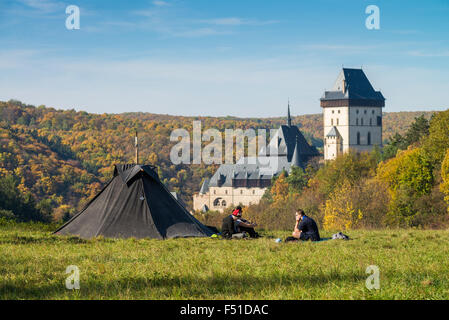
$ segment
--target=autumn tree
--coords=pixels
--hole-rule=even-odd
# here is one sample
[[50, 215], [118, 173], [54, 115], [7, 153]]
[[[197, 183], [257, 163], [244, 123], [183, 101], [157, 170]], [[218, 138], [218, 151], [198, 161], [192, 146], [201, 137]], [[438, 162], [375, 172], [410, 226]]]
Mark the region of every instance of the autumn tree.
[[351, 197], [352, 185], [346, 180], [342, 185], [333, 192], [331, 194], [328, 200], [326, 200], [324, 212], [325, 211], [323, 224], [324, 230], [349, 230], [357, 226], [358, 222], [362, 220], [363, 216], [361, 210], [356, 208]]
[[380, 165], [378, 171], [378, 178], [388, 183], [391, 196], [391, 201], [388, 214], [391, 223], [408, 226], [413, 225], [413, 218], [417, 213], [414, 204], [418, 198], [427, 194], [431, 191], [434, 179], [433, 172], [433, 167], [422, 148], [416, 148], [398, 152], [396, 157]]
[[438, 168], [443, 160], [445, 156], [446, 150], [449, 145], [449, 108], [448, 110], [436, 113], [431, 119], [430, 123], [429, 134], [423, 141], [423, 148], [427, 156], [433, 165]]
[[441, 174], [443, 182], [441, 183], [440, 187], [441, 193], [442, 191], [445, 195], [445, 199], [448, 204], [448, 214], [449, 212], [449, 147], [446, 151], [446, 154], [441, 167]]

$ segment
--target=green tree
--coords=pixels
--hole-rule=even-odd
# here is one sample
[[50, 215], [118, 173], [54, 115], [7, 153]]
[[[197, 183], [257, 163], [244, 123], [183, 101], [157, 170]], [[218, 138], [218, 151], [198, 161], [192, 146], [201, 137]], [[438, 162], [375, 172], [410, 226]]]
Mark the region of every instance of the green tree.
[[308, 176], [305, 172], [301, 167], [293, 166], [292, 169], [288, 175], [286, 179], [287, 182], [291, 193], [301, 193], [303, 189], [307, 186], [308, 180]]
[[430, 122], [429, 135], [424, 139], [423, 146], [425, 152], [427, 156], [433, 165], [437, 168], [440, 166], [442, 161], [445, 156], [446, 150], [449, 145], [449, 108], [448, 110], [436, 113], [431, 119]]
[[405, 150], [411, 145], [418, 143], [421, 139], [429, 134], [429, 130], [430, 126], [429, 122], [425, 116], [421, 115], [420, 117], [416, 117], [414, 121], [411, 125], [407, 132], [403, 136], [396, 132], [392, 137], [389, 143], [384, 147], [383, 151], [383, 155], [382, 159], [387, 160], [392, 158], [396, 156], [398, 150]]
[[377, 165], [377, 160], [375, 154], [366, 152], [358, 153], [354, 151], [350, 151], [338, 157], [335, 160], [327, 162], [324, 167], [319, 170], [314, 178], [315, 182], [319, 185], [320, 192], [327, 196], [342, 185], [346, 181], [352, 185], [362, 178], [367, 177], [374, 176]]
[[392, 200], [390, 202], [388, 215], [390, 223], [408, 226], [413, 225], [414, 216], [418, 213], [414, 205], [419, 198], [430, 193], [434, 182], [433, 169], [432, 165], [421, 148], [416, 148], [399, 152], [397, 156], [385, 163], [380, 164], [378, 170], [378, 178], [388, 183]]
[[11, 175], [6, 175], [8, 176], [0, 177], [0, 210], [7, 211], [13, 214], [14, 218], [18, 220], [24, 221], [33, 220], [44, 220], [40, 212], [35, 206], [34, 200], [30, 194], [21, 194], [17, 187], [18, 184], [15, 177]]
[[[441, 193], [442, 191], [445, 195], [445, 201], [449, 204], [449, 148], [446, 150], [446, 154], [441, 167], [441, 174], [443, 182], [441, 183], [440, 187]], [[448, 213], [449, 211], [449, 205], [448, 206]]]
[[428, 135], [430, 126], [429, 121], [424, 115], [420, 115], [422, 116], [415, 118], [415, 120], [407, 131], [404, 137], [407, 148], [410, 144], [411, 145], [420, 141], [422, 137], [424, 137]]

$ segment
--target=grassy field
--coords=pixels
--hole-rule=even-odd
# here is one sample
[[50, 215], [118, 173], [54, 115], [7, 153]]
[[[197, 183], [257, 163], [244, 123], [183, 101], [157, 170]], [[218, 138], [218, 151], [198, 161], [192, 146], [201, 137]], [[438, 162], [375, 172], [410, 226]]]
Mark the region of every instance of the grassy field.
[[[264, 239], [252, 240], [228, 241], [215, 239], [181, 239], [165, 241], [145, 240], [118, 240], [98, 239], [87, 241], [72, 237], [58, 237], [51, 235], [50, 227], [27, 225], [0, 226], [0, 299], [449, 299], [449, 231], [390, 230], [386, 231], [355, 231], [347, 233], [354, 239], [350, 241], [332, 240], [316, 243], [274, 243], [274, 237], [286, 237], [286, 232], [265, 234]], [[80, 290], [69, 291], [65, 288], [66, 268], [70, 265], [77, 265], [80, 271]], [[370, 265], [377, 265], [380, 269], [380, 289], [370, 291], [365, 287], [366, 269]]]

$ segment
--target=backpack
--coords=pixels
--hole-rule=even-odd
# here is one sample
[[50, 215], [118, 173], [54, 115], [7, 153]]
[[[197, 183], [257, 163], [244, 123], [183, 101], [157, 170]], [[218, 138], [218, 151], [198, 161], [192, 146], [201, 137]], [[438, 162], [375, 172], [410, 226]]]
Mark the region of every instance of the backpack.
[[346, 235], [341, 232], [338, 233], [333, 235], [332, 238], [333, 240], [337, 239], [346, 240], [350, 240], [349, 236]]

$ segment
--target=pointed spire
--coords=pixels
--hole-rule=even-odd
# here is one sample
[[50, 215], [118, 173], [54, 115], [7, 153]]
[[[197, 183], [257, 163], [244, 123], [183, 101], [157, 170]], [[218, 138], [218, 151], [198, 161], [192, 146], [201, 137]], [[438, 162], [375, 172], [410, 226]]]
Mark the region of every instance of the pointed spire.
[[291, 126], [291, 120], [290, 107], [290, 103], [288, 99], [288, 113], [287, 124], [290, 128]]
[[300, 150], [299, 140], [297, 136], [296, 138], [296, 143], [293, 155], [291, 161], [290, 171], [293, 166], [300, 167], [301, 167]]
[[206, 194], [209, 190], [209, 181], [211, 181], [207, 178], [206, 178], [203, 183], [202, 185], [199, 193], [202, 194]]

